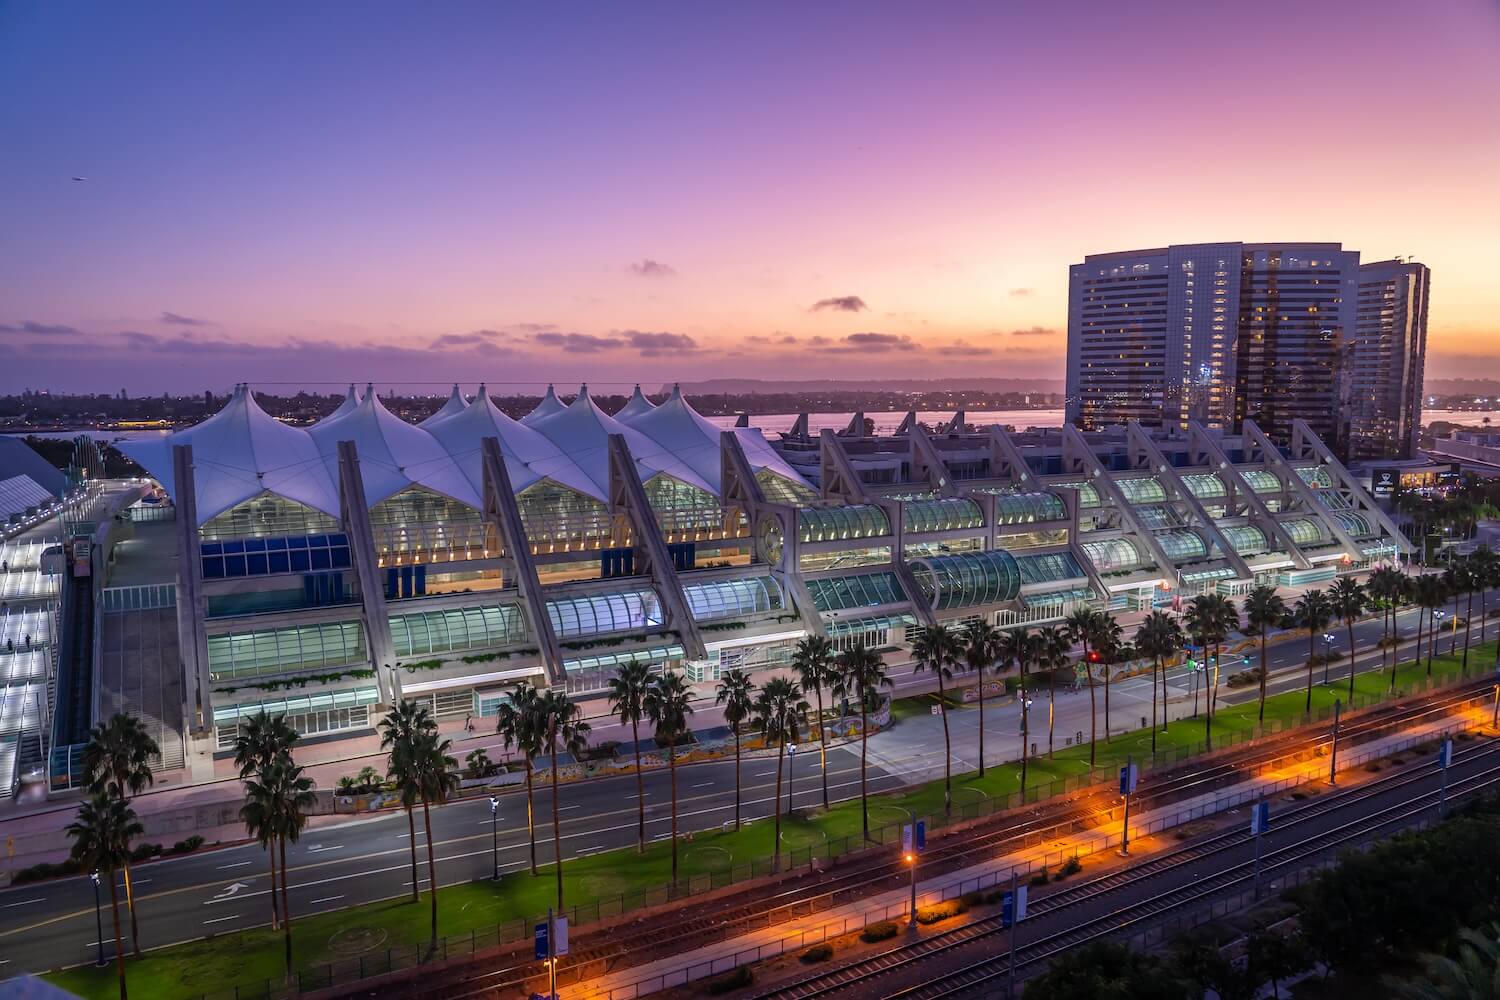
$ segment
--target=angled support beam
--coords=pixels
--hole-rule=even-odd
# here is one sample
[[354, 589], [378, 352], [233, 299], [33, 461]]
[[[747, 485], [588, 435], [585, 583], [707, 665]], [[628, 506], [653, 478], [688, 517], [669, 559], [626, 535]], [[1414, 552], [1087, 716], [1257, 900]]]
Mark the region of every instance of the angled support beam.
[[172, 448], [173, 480], [175, 491], [177, 548], [177, 608], [178, 642], [184, 681], [184, 718], [191, 732], [201, 733], [211, 726], [213, 714], [205, 622], [207, 609], [202, 580], [202, 564], [196, 500], [192, 445], [177, 445]]
[[553, 686], [566, 687], [566, 674], [562, 652], [545, 605], [542, 588], [517, 504], [513, 487], [498, 439], [493, 436], [481, 440], [484, 515], [495, 527], [505, 549], [507, 562], [513, 571], [522, 604], [531, 625], [549, 682]]
[[1241, 580], [1253, 580], [1254, 573], [1223, 534], [1197, 497], [1185, 485], [1173, 466], [1142, 428], [1137, 419], [1127, 421], [1127, 440], [1130, 447], [1145, 457], [1151, 468], [1180, 502], [1186, 506]]
[[867, 503], [867, 496], [859, 477], [843, 447], [842, 441], [827, 427], [820, 432], [820, 476], [823, 499], [840, 499], [848, 503]]
[[913, 410], [908, 410], [893, 435], [898, 437], [906, 435], [912, 428], [917, 426], [917, 411]]
[[1143, 543], [1164, 577], [1170, 581], [1176, 581], [1178, 572], [1176, 565], [1167, 555], [1154, 534], [1139, 518], [1130, 504], [1075, 426], [1066, 423], [1063, 428], [1064, 456], [1071, 458], [1078, 470], [1084, 472], [1102, 499], [1106, 497], [1118, 511], [1122, 519]]
[[677, 630], [688, 657], [692, 659], [706, 659], [706, 649], [700, 632], [689, 610], [679, 577], [639, 478], [636, 465], [623, 434], [610, 434], [608, 440], [612, 502], [616, 509], [622, 509], [630, 519], [636, 539], [647, 558], [648, 570], [667, 613], [668, 627]]
[[1022, 486], [1029, 490], [1035, 486], [1035, 480], [1027, 463], [1007, 431], [999, 425], [989, 425], [988, 432], [991, 460], [991, 472], [997, 479], [1007, 476], [1016, 484]]
[[1316, 433], [1303, 419], [1299, 418], [1293, 421], [1293, 452], [1301, 457], [1318, 459], [1330, 472], [1352, 502], [1359, 513], [1375, 518], [1380, 525], [1392, 538], [1404, 553], [1415, 552], [1415, 547], [1405, 536], [1385, 512], [1378, 507]]
[[963, 432], [967, 423], [966, 418], [966, 411], [963, 409], [957, 409], [950, 420], [945, 426], [942, 432], [944, 434], [958, 434]]
[[937, 619], [934, 611], [916, 583], [915, 577], [903, 555], [904, 543], [904, 511], [902, 503], [898, 500], [881, 498], [874, 502], [886, 512], [892, 531], [892, 567], [903, 589], [909, 598], [918, 621], [924, 626], [937, 625]]
[[864, 424], [865, 417], [863, 411], [856, 411], [852, 416], [850, 421], [846, 428], [842, 433], [842, 436], [851, 437], [865, 437]]
[[1192, 438], [1202, 450], [1207, 463], [1215, 467], [1220, 474], [1226, 478], [1232, 491], [1255, 515], [1254, 522], [1272, 535], [1280, 547], [1292, 560], [1295, 567], [1304, 570], [1312, 568], [1312, 564], [1238, 469], [1229, 460], [1220, 447], [1204, 430], [1199, 423], [1191, 422], [1189, 427]]
[[800, 440], [806, 440], [810, 439], [809, 425], [809, 415], [805, 412], [799, 413], [793, 425], [788, 432], [788, 437]]
[[1069, 488], [1057, 488], [1053, 490], [1063, 501], [1068, 515], [1068, 546], [1079, 566], [1083, 568], [1096, 592], [1107, 601], [1109, 592], [1096, 568], [1082, 547], [1079, 528], [1081, 498], [1078, 490]]
[[769, 520], [775, 520], [779, 526], [783, 542], [780, 557], [775, 563], [766, 562], [772, 576], [791, 599], [803, 625], [812, 635], [826, 635], [826, 630], [814, 607], [811, 596], [797, 568], [799, 539], [797, 533], [797, 514], [794, 507], [767, 502], [737, 435], [730, 430], [720, 433], [721, 453], [721, 490], [724, 500], [743, 504], [750, 523], [754, 544], [760, 546], [761, 527]]
[[906, 433], [912, 449], [911, 462], [913, 470], [921, 470], [932, 487], [945, 497], [955, 496], [956, 492], [949, 469], [926, 431], [916, 424]]
[[395, 669], [395, 655], [384, 591], [376, 555], [372, 530], [355, 441], [337, 442], [337, 448], [342, 518], [350, 538], [354, 566], [360, 587], [362, 620], [382, 702], [393, 705], [402, 698], [400, 672]]
[[1249, 417], [1242, 421], [1242, 432], [1254, 440], [1284, 483], [1284, 487], [1297, 494], [1311, 511], [1327, 525], [1351, 561], [1359, 561], [1364, 558], [1359, 544], [1319, 501], [1312, 490], [1282, 454]]

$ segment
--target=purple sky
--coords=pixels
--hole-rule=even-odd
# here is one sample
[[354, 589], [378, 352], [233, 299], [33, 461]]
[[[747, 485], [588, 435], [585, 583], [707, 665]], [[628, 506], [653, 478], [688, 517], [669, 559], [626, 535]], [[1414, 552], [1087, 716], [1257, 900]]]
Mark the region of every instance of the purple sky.
[[1500, 7], [1489, 1], [1430, 3], [869, 4], [397, 4], [9, 3], [0, 16], [0, 392], [32, 387], [148, 393], [255, 383], [668, 381], [716, 376], [1061, 376], [1067, 266], [1090, 252], [1203, 240], [1337, 240], [1375, 260], [1410, 253], [1434, 268], [1430, 375], [1500, 375], [1500, 287], [1488, 262], [1500, 223]]

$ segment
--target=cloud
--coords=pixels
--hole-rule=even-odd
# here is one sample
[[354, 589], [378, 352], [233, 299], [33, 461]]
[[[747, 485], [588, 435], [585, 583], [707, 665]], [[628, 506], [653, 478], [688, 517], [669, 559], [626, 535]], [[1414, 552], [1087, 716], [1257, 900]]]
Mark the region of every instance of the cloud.
[[670, 266], [652, 259], [646, 258], [638, 262], [634, 262], [628, 265], [629, 270], [638, 277], [651, 278], [663, 278], [672, 277], [677, 274], [676, 270]]
[[522, 322], [510, 325], [512, 328], [518, 331], [530, 333], [553, 331], [557, 329], [556, 323], [549, 323]]
[[675, 354], [692, 353], [699, 350], [697, 343], [691, 336], [667, 332], [647, 332], [631, 330], [617, 331], [628, 342], [629, 346], [638, 350], [642, 357], [656, 357], [668, 353]]
[[431, 350], [442, 350], [450, 348], [472, 348], [482, 345], [493, 346], [491, 342], [498, 339], [503, 339], [507, 336], [502, 332], [490, 329], [481, 329], [466, 333], [452, 333], [439, 336], [429, 345]]
[[970, 344], [963, 341], [957, 341], [951, 344], [938, 345], [931, 349], [936, 355], [951, 357], [968, 357], [992, 355], [995, 351], [992, 347]]
[[1028, 297], [1034, 294], [1034, 289], [1030, 287], [1009, 288], [1008, 294], [1013, 297]]
[[872, 332], [860, 332], [845, 336], [837, 341], [831, 341], [825, 338], [814, 337], [808, 343], [819, 350], [830, 353], [885, 353], [897, 351], [912, 351], [917, 349], [917, 345], [909, 336]]
[[209, 321], [205, 319], [195, 318], [178, 314], [168, 311], [163, 311], [160, 316], [160, 321], [164, 323], [186, 326], [200, 326], [209, 325]]
[[625, 341], [616, 337], [604, 337], [573, 332], [568, 333], [548, 332], [537, 333], [533, 341], [544, 346], [558, 348], [567, 353], [598, 353], [603, 351], [612, 350], [625, 346]]
[[812, 305], [809, 310], [815, 312], [824, 310], [850, 312], [859, 312], [869, 308], [860, 296], [849, 295], [822, 299]]
[[34, 321], [19, 321], [16, 325], [0, 324], [0, 332], [42, 335], [55, 335], [72, 336], [81, 335], [82, 331], [70, 326], [38, 323]]
[[1048, 337], [1055, 336], [1059, 331], [1054, 328], [1046, 328], [1038, 326], [1034, 326], [1026, 329], [1018, 329], [1010, 331], [1010, 336], [1015, 337]]

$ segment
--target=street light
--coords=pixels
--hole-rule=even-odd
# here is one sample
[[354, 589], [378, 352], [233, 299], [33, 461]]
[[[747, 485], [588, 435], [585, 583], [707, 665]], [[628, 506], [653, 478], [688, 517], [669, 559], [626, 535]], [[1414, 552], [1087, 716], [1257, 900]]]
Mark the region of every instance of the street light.
[[103, 950], [102, 917], [100, 898], [100, 872], [95, 869], [90, 875], [95, 897], [96, 909], [96, 934], [97, 956], [96, 966], [102, 967], [106, 964]]
[[489, 801], [492, 814], [492, 845], [493, 879], [498, 881], [499, 877], [498, 864], [497, 822], [499, 801], [497, 796], [491, 795]]
[[1324, 660], [1325, 672], [1323, 682], [1326, 686], [1329, 682], [1330, 653], [1331, 645], [1338, 639], [1333, 633], [1324, 633], [1322, 637], [1324, 644]]

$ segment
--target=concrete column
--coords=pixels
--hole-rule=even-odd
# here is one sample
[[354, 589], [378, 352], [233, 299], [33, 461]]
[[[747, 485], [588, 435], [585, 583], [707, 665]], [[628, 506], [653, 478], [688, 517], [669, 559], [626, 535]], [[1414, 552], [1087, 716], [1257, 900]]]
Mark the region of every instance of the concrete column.
[[178, 554], [177, 577], [177, 610], [179, 650], [182, 661], [184, 688], [184, 727], [191, 733], [202, 733], [212, 726], [212, 704], [205, 624], [207, 613], [206, 598], [203, 593], [202, 568], [192, 449], [191, 445], [175, 445], [173, 449], [173, 479], [177, 512], [176, 526]]
[[338, 446], [339, 480], [344, 527], [349, 537], [353, 562], [360, 588], [362, 623], [372, 666], [376, 674], [382, 703], [393, 704], [401, 699], [399, 670], [394, 670], [395, 656], [382, 580], [375, 550], [373, 535], [356, 446], [353, 441], [339, 441]]

